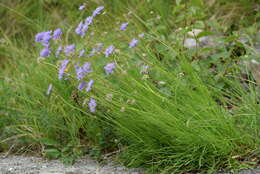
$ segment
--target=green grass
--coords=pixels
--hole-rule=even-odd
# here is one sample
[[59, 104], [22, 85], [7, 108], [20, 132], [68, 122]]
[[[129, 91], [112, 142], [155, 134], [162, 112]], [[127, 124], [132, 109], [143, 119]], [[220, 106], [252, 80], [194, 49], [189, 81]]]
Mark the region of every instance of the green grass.
[[[179, 1], [175, 4], [171, 1], [106, 1], [105, 13], [96, 18], [85, 39], [81, 39], [73, 33], [78, 23], [92, 12], [98, 4], [90, 1], [86, 12], [79, 12], [77, 9], [81, 1], [73, 1], [72, 5], [66, 1], [30, 1], [14, 3], [10, 2], [0, 4], [3, 9], [0, 13], [7, 17], [1, 19], [1, 37], [5, 39], [0, 48], [1, 61], [0, 84], [0, 150], [7, 151], [12, 147], [14, 152], [24, 152], [37, 153], [49, 158], [58, 158], [69, 164], [86, 153], [100, 161], [104, 155], [117, 152], [118, 161], [130, 167], [146, 167], [148, 173], [181, 173], [194, 171], [204, 173], [213, 173], [215, 170], [256, 166], [255, 159], [259, 158], [259, 132], [260, 98], [259, 87], [252, 76], [250, 68], [238, 62], [256, 59], [252, 51], [253, 43], [257, 42], [254, 37], [259, 26], [259, 13], [250, 14], [251, 6], [256, 6], [257, 2], [244, 0], [227, 2], [219, 1], [210, 6], [210, 1], [203, 3], [199, 0], [193, 0], [186, 3]], [[60, 27], [64, 30], [62, 41], [64, 45], [75, 43], [78, 51], [84, 47], [88, 52], [101, 41], [106, 49], [112, 43], [118, 50], [106, 59], [102, 53], [90, 58], [69, 58], [73, 63], [91, 61], [94, 72], [85, 77], [85, 80], [94, 79], [95, 83], [91, 92], [80, 92], [77, 88], [78, 84], [72, 62], [67, 70], [71, 75], [70, 80], [58, 80], [59, 61], [65, 59], [64, 55], [57, 58], [53, 55], [43, 60], [38, 59], [41, 46], [34, 43], [34, 35], [39, 32]], [[215, 39], [220, 42], [214, 50], [202, 48], [192, 50], [183, 48], [183, 38], [187, 37], [185, 33], [194, 28], [199, 28], [216, 33], [225, 33], [225, 37], [220, 36]], [[246, 50], [246, 55], [234, 56], [237, 46], [231, 46], [231, 42], [241, 45], [238, 40], [241, 32], [249, 39], [250, 44], [241, 46]], [[108, 76], [104, 73], [103, 65], [113, 61], [118, 62], [115, 72]], [[128, 45], [132, 38], [138, 38], [139, 33], [146, 33], [135, 48], [129, 50]], [[88, 102], [91, 97], [97, 99], [97, 112], [91, 113], [88, 108]], [[118, 31], [120, 23], [130, 21], [127, 31]], [[49, 84], [53, 84], [53, 90], [50, 96], [46, 93]], [[242, 9], [243, 13], [235, 16], [234, 11]], [[143, 65], [149, 65], [148, 71], [142, 72]], [[7, 22], [15, 19], [11, 29]], [[234, 12], [226, 11], [232, 7]]]

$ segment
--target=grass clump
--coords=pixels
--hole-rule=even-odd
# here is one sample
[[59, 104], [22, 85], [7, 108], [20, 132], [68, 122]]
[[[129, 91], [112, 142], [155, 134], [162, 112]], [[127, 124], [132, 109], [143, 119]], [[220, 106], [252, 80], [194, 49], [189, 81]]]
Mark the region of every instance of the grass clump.
[[[217, 19], [209, 21], [209, 14], [202, 1], [180, 2], [165, 4], [161, 1], [155, 1], [144, 7], [144, 0], [134, 8], [134, 2], [118, 3], [109, 0], [111, 11], [119, 7], [122, 11], [113, 16], [108, 8], [100, 6], [92, 11], [87, 9], [73, 13], [71, 20], [76, 19], [72, 26], [68, 24], [40, 28], [43, 33], [37, 34], [34, 48], [19, 49], [19, 45], [27, 45], [21, 36], [16, 42], [9, 40], [9, 34], [2, 35], [7, 41], [0, 53], [9, 58], [4, 64], [5, 69], [1, 73], [0, 90], [1, 94], [0, 141], [1, 149], [7, 151], [12, 143], [17, 151], [37, 152], [50, 158], [60, 158], [66, 163], [71, 163], [77, 158], [87, 153], [99, 160], [107, 155], [117, 153], [120, 161], [129, 166], [147, 168], [147, 173], [156, 173], [213, 172], [218, 169], [256, 166], [259, 155], [259, 86], [248, 65], [240, 62], [248, 62], [256, 58], [253, 50], [258, 22], [248, 28], [246, 34], [249, 44], [245, 44], [240, 41], [240, 31], [233, 30], [229, 32], [222, 28]], [[185, 48], [185, 40], [190, 37], [189, 33], [198, 28], [204, 31], [194, 37], [196, 43], [202, 38], [212, 38], [217, 44], [204, 47], [200, 45], [190, 48]], [[123, 10], [126, 3], [131, 12]], [[172, 11], [172, 16], [164, 12]], [[225, 31], [225, 35], [219, 34]], [[61, 31], [55, 30], [60, 27]]]

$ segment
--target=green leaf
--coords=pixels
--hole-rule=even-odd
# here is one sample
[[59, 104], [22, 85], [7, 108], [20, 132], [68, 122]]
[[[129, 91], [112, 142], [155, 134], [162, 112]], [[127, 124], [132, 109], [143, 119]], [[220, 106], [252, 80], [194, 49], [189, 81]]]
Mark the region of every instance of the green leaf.
[[179, 6], [180, 5], [182, 0], [176, 0], [176, 5]]
[[232, 36], [228, 36], [224, 41], [226, 43], [231, 42], [237, 40], [237, 36], [235, 35], [230, 35]]
[[60, 144], [56, 141], [51, 139], [45, 138], [41, 138], [39, 141], [45, 145], [52, 146], [57, 146]]
[[44, 155], [48, 158], [55, 159], [59, 157], [60, 156], [60, 152], [56, 149], [46, 149], [44, 153]]
[[201, 0], [191, 0], [191, 4], [194, 6], [203, 6], [203, 1]]
[[207, 36], [214, 35], [214, 33], [212, 32], [207, 31], [204, 31], [200, 32], [197, 36], [197, 38], [199, 38]]

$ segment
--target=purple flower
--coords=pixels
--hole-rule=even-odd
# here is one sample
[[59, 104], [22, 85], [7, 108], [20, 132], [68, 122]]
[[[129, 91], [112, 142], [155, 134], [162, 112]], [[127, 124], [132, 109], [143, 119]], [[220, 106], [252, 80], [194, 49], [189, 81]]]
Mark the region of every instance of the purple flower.
[[57, 49], [56, 53], [55, 54], [55, 55], [57, 58], [60, 54], [62, 50], [62, 46], [60, 45]]
[[94, 82], [95, 81], [91, 79], [88, 83], [87, 86], [86, 90], [88, 93], [91, 89]]
[[86, 7], [86, 5], [84, 4], [80, 6], [79, 9], [81, 11], [85, 9]]
[[82, 35], [83, 22], [81, 21], [75, 30], [76, 34], [81, 35]]
[[68, 56], [72, 55], [75, 51], [75, 44], [71, 44], [71, 45], [66, 46], [65, 51], [65, 55]]
[[135, 47], [138, 43], [139, 41], [138, 40], [134, 38], [129, 44], [129, 48], [131, 48]]
[[86, 62], [82, 67], [85, 73], [88, 73], [92, 72], [91, 65], [91, 63], [90, 62]]
[[85, 24], [89, 25], [92, 24], [93, 20], [93, 16], [88, 16], [85, 21]]
[[144, 33], [142, 33], [138, 35], [140, 37], [138, 38], [143, 38], [144, 37]]
[[104, 68], [106, 72], [106, 74], [109, 74], [114, 72], [114, 69], [116, 66], [117, 65], [113, 62], [111, 63], [106, 64]]
[[126, 30], [126, 29], [128, 25], [128, 21], [127, 23], [123, 23], [120, 27], [121, 32], [122, 31]]
[[51, 51], [50, 51], [48, 47], [46, 47], [42, 49], [40, 53], [41, 58], [42, 57], [46, 57], [50, 56]]
[[87, 62], [81, 67], [77, 65], [75, 65], [75, 70], [77, 75], [77, 79], [79, 80], [83, 79], [86, 74], [92, 72], [91, 65], [91, 63], [89, 62]]
[[51, 94], [53, 85], [51, 84], [50, 83], [46, 92], [46, 95], [50, 95]]
[[70, 60], [67, 59], [63, 60], [61, 65], [59, 71], [58, 79], [61, 80], [66, 69], [69, 62], [69, 61]]
[[101, 13], [101, 12], [104, 8], [104, 6], [100, 6], [96, 8], [92, 15], [93, 17]]
[[59, 28], [55, 30], [53, 34], [53, 38], [54, 40], [59, 39], [62, 34], [62, 30]]
[[42, 43], [43, 46], [49, 46], [49, 40], [53, 37], [51, 35], [52, 31], [46, 31], [48, 32], [43, 32], [36, 34], [35, 38], [35, 42], [39, 42]]
[[105, 51], [105, 57], [107, 57], [111, 54], [112, 54], [115, 48], [113, 45], [110, 45]]
[[147, 74], [148, 72], [149, 66], [147, 65], [143, 65], [141, 68], [140, 74], [141, 73]]
[[84, 48], [83, 51], [82, 49], [79, 53], [79, 57], [80, 57], [84, 56], [85, 52]]
[[86, 22], [82, 27], [82, 32], [81, 36], [83, 37], [88, 30], [89, 26]]
[[40, 32], [42, 33], [37, 33], [35, 37], [35, 42], [41, 42], [43, 39], [45, 32]]
[[96, 111], [96, 109], [97, 103], [96, 105], [96, 100], [92, 98], [90, 98], [89, 103], [88, 105], [90, 110], [92, 113]]
[[86, 85], [87, 85], [85, 81], [84, 81], [80, 82], [80, 84], [78, 85], [78, 89], [81, 91], [84, 89]]

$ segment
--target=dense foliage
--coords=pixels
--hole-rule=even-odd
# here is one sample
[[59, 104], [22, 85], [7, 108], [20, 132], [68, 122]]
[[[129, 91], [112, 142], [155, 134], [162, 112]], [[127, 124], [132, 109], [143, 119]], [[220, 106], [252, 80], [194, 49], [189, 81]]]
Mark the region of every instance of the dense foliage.
[[259, 32], [260, 7], [258, 1], [246, 0], [233, 1], [197, 0], [184, 1], [158, 0], [125, 0], [89, 1], [85, 4], [80, 0], [68, 1], [64, 0], [0, 1], [0, 15], [5, 17], [0, 19], [0, 67], [0, 151], [38, 153], [49, 158], [58, 158], [67, 164], [88, 153], [94, 158], [101, 160], [111, 155], [127, 166], [147, 168], [147, 173], [166, 173], [205, 172], [211, 173], [222, 168], [255, 167], [259, 159], [260, 131], [259, 54], [257, 47], [260, 41]]

